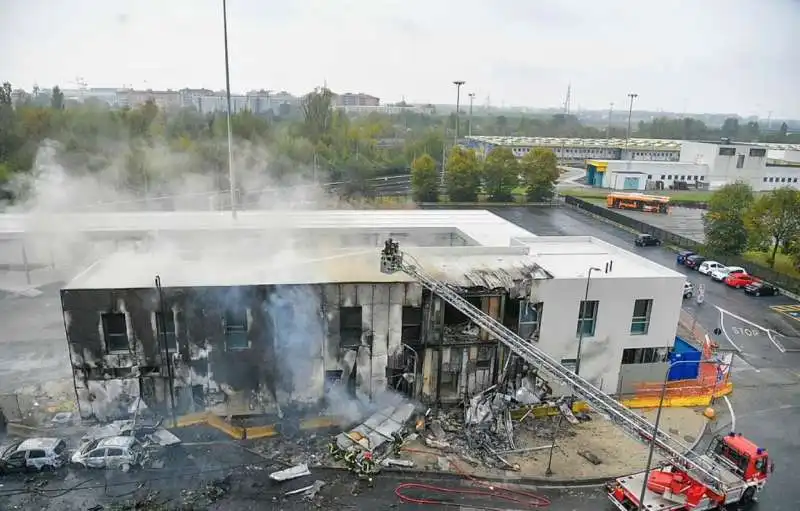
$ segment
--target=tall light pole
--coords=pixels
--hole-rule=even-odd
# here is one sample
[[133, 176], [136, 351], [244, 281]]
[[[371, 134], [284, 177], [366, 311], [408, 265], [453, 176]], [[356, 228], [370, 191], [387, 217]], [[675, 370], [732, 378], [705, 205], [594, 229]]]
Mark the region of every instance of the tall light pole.
[[629, 113], [627, 126], [626, 137], [625, 148], [626, 154], [628, 151], [628, 147], [631, 131], [631, 121], [633, 104], [634, 100], [639, 96], [635, 93], [628, 93], [629, 103]]
[[585, 328], [586, 315], [588, 304], [588, 295], [591, 276], [593, 271], [603, 271], [599, 268], [589, 267], [586, 282], [584, 300], [583, 300], [580, 314], [581, 314], [580, 328], [578, 342], [575, 365], [575, 374], [579, 375], [580, 364], [582, 349], [582, 344]]
[[460, 89], [466, 82], [462, 80], [457, 80], [452, 82], [456, 86], [457, 90], [456, 113], [455, 125], [454, 144], [454, 148], [457, 144], [459, 130], [460, 108]]
[[225, 69], [226, 85], [227, 117], [228, 166], [231, 207], [232, 216], [235, 220], [237, 216], [236, 203], [236, 185], [233, 164], [232, 136], [231, 119], [231, 94], [229, 64], [228, 37], [227, 22], [227, 4], [226, 0], [222, 0], [223, 10], [224, 36]]
[[[665, 372], [664, 378], [661, 389], [659, 403], [653, 429], [652, 437], [650, 441], [647, 463], [644, 473], [644, 478], [639, 498], [639, 502], [638, 511], [645, 511], [645, 507], [643, 504], [644, 498], [647, 488], [647, 484], [652, 465], [656, 439], [659, 426], [668, 383], [669, 374], [672, 368], [678, 365], [689, 363], [703, 364], [710, 363], [718, 363], [718, 361], [706, 359], [697, 361], [684, 360], [680, 360], [670, 363]], [[716, 379], [712, 392], [711, 398], [713, 402], [717, 381]]]
[[606, 139], [608, 140], [610, 137], [610, 133], [612, 118], [614, 104], [612, 101], [610, 104], [608, 119], [608, 122], [606, 132]]
[[468, 126], [468, 136], [472, 136], [472, 127], [473, 105], [474, 99], [476, 95], [475, 93], [470, 93], [468, 94], [470, 101], [469, 115]]

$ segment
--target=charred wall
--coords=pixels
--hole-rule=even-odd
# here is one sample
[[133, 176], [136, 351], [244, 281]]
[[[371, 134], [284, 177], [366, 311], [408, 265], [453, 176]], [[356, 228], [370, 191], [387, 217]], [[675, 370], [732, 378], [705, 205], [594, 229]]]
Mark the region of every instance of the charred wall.
[[[85, 416], [110, 416], [116, 411], [119, 394], [141, 394], [148, 406], [165, 409], [173, 403], [179, 412], [212, 410], [227, 414], [273, 410], [277, 407], [317, 403], [324, 395], [327, 380], [351, 380], [354, 391], [368, 395], [393, 384], [395, 378], [408, 364], [403, 351], [405, 310], [421, 310], [422, 291], [418, 284], [391, 284], [327, 284], [323, 285], [163, 288], [163, 303], [157, 289], [112, 289], [62, 290], [62, 307], [81, 414]], [[112, 329], [124, 329], [116, 338]]]

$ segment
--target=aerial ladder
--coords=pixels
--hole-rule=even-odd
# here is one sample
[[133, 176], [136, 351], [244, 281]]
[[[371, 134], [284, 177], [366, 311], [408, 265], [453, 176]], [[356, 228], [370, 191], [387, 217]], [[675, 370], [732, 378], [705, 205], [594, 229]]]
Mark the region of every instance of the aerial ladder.
[[[575, 397], [583, 401], [592, 409], [620, 427], [635, 439], [653, 444], [655, 448], [669, 463], [671, 467], [708, 489], [717, 499], [727, 503], [738, 501], [747, 488], [742, 488], [742, 477], [735, 476], [731, 471], [730, 463], [714, 454], [708, 455], [691, 454], [689, 446], [660, 430], [654, 432], [655, 428], [650, 422], [572, 371], [469, 302], [451, 286], [433, 277], [424, 270], [411, 255], [401, 251], [397, 242], [388, 238], [381, 252], [381, 272], [387, 274], [402, 272], [417, 280], [420, 284], [458, 310], [474, 323], [509, 348], [513, 353], [549, 376], [573, 389]], [[664, 511], [715, 509], [715, 504], [710, 507], [658, 507]], [[646, 480], [642, 476], [640, 489]], [[623, 510], [632, 508], [617, 506]], [[758, 490], [764, 484], [761, 480]], [[763, 454], [766, 463], [766, 450]]]

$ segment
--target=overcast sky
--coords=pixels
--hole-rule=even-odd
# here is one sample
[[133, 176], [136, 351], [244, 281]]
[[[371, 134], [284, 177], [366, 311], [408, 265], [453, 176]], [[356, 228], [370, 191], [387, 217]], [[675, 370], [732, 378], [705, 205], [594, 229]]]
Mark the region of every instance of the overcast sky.
[[[491, 98], [491, 105], [557, 106], [563, 102], [568, 83], [572, 84], [573, 107], [606, 109], [612, 100], [621, 109], [628, 92], [639, 93], [636, 108], [696, 112], [731, 112], [800, 118], [800, 0], [228, 0], [232, 90], [239, 91], [261, 88], [303, 93], [325, 82], [335, 91], [367, 92], [385, 101], [455, 103], [455, 87], [450, 83], [458, 78], [467, 82], [462, 92], [476, 92], [478, 105]], [[225, 87], [221, 0], [0, 0], [0, 79], [28, 89], [32, 85], [73, 87], [80, 76], [92, 87], [131, 85], [138, 88]]]

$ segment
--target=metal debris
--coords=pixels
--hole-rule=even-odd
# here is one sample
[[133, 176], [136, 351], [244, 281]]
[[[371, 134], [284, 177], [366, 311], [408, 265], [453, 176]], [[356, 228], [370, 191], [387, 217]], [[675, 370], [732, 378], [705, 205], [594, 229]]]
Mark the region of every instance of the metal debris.
[[269, 476], [272, 480], [282, 482], [310, 475], [311, 474], [307, 464], [300, 464], [289, 468], [271, 473]]
[[393, 458], [385, 458], [382, 463], [383, 466], [389, 467], [393, 466], [397, 467], [410, 468], [414, 468], [414, 462], [410, 460], [401, 459]]
[[315, 480], [312, 484], [301, 488], [284, 493], [285, 496], [290, 496], [294, 495], [303, 494], [305, 499], [309, 500], [313, 500], [316, 495], [321, 489], [325, 484], [325, 482], [320, 480]]

